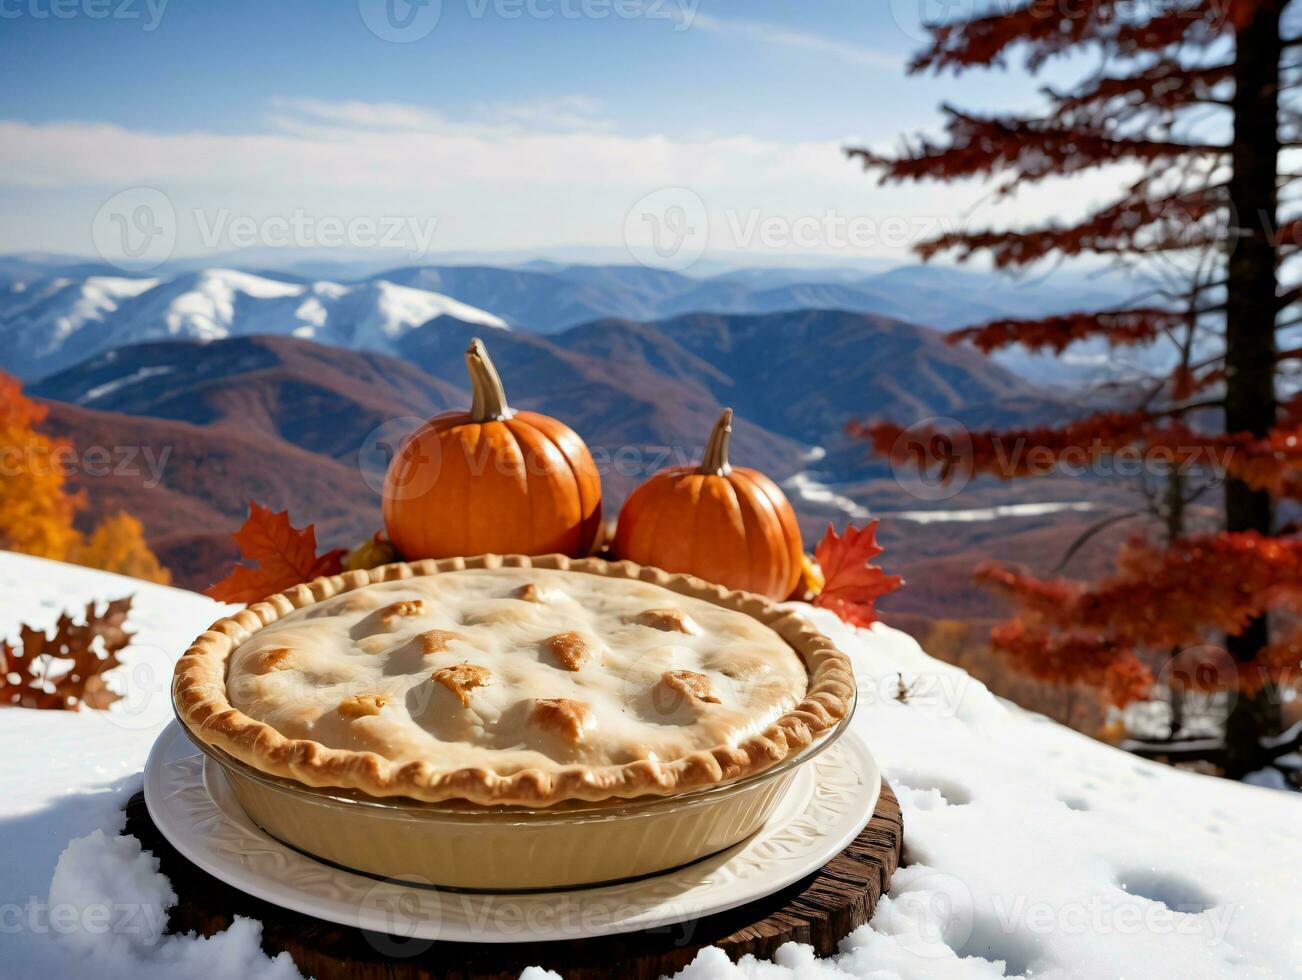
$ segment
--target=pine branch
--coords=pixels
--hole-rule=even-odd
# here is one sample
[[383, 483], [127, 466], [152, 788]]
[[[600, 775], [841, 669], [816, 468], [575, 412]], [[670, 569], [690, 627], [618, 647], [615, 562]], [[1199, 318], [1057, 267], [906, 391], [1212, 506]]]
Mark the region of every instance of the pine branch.
[[958, 261], [965, 261], [978, 252], [988, 253], [997, 268], [1025, 267], [1052, 255], [1075, 256], [1084, 254], [1153, 255], [1221, 246], [1226, 232], [1222, 225], [1225, 202], [1222, 185], [1160, 197], [1132, 194], [1070, 225], [1053, 222], [1038, 227], [1010, 231], [985, 229], [949, 231], [918, 243], [914, 250], [925, 260], [945, 252], [954, 252]]
[[1103, 122], [1066, 128], [1051, 119], [1007, 116], [980, 117], [944, 104], [946, 143], [935, 144], [924, 137], [901, 155], [892, 157], [864, 148], [846, 148], [847, 157], [861, 161], [866, 170], [881, 170], [881, 183], [934, 179], [942, 180], [1007, 173], [1011, 179], [1033, 183], [1051, 176], [1079, 173], [1109, 165], [1135, 161], [1168, 168], [1183, 159], [1221, 158], [1228, 150], [1224, 144], [1116, 136]]
[[1146, 18], [1138, 5], [1121, 0], [1094, 0], [1090, 3], [1064, 7], [1060, 0], [1028, 0], [1012, 10], [995, 8], [998, 12], [930, 28], [931, 44], [909, 65], [912, 72], [951, 70], [956, 73], [976, 67], [1006, 66], [1008, 53], [1016, 46], [1024, 46], [1026, 68], [1035, 72], [1052, 59], [1093, 45], [1126, 56], [1165, 49], [1185, 41], [1206, 43], [1229, 32], [1234, 25], [1220, 0], [1179, 0], [1155, 6], [1159, 12]]
[[1094, 337], [1103, 337], [1111, 347], [1146, 345], [1159, 338], [1172, 325], [1185, 321], [1189, 316], [1188, 311], [1170, 310], [1154, 307], [1134, 307], [1091, 312], [1076, 312], [1040, 318], [1003, 318], [948, 333], [945, 339], [948, 344], [970, 343], [984, 354], [1018, 344], [1031, 351], [1050, 351], [1058, 355], [1074, 343]]
[[1223, 63], [1207, 66], [1188, 66], [1173, 58], [1164, 58], [1133, 74], [1099, 76], [1075, 92], [1062, 92], [1048, 86], [1041, 90], [1054, 106], [1056, 113], [1078, 123], [1080, 115], [1091, 120], [1106, 119], [1116, 121], [1139, 111], [1171, 111], [1199, 105], [1229, 106], [1229, 99], [1216, 96], [1216, 90], [1233, 79], [1233, 64]]

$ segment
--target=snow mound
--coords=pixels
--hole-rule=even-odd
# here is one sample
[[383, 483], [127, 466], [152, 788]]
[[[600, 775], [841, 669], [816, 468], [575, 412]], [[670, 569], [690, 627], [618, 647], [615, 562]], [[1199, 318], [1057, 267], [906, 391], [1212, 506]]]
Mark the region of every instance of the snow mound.
[[[787, 945], [769, 963], [747, 958], [734, 965], [718, 949], [706, 949], [677, 976], [686, 980], [815, 980], [1009, 977], [1280, 980], [1302, 976], [1302, 797], [1168, 769], [1123, 753], [1002, 702], [964, 672], [931, 659], [907, 636], [880, 625], [864, 632], [850, 629], [822, 610], [808, 613], [853, 658], [861, 692], [854, 725], [871, 746], [902, 803], [906, 858], [870, 923], [844, 939], [836, 956], [818, 960], [807, 947]], [[3, 974], [26, 978], [95, 973], [98, 979], [297, 977], [287, 958], [268, 959], [259, 950], [260, 926], [244, 919], [211, 940], [163, 935], [162, 915], [171, 900], [171, 888], [135, 840], [120, 836], [123, 801], [139, 787], [139, 772], [151, 742], [166, 719], [166, 663], [223, 610], [203, 597], [69, 566], [0, 553], [0, 635], [10, 635], [21, 618], [46, 626], [63, 606], [136, 592], [132, 623], [144, 646], [166, 652], [161, 662], [147, 653], [120, 670], [129, 697], [109, 712], [0, 711], [0, 744], [23, 761], [0, 770], [0, 813], [7, 831], [0, 857], [0, 929], [8, 931]], [[127, 935], [78, 928], [120, 904], [139, 909], [136, 931]], [[70, 935], [39, 928], [39, 909], [59, 907], [74, 926]], [[551, 980], [557, 975], [532, 968], [527, 980]]]
[[238, 976], [256, 980], [301, 980], [301, 975], [286, 952], [270, 959], [260, 950], [261, 923], [237, 916], [230, 928], [212, 937], [166, 936], [167, 911], [177, 900], [168, 880], [158, 871], [158, 862], [134, 837], [110, 836], [98, 829], [90, 835], [71, 841], [57, 863], [49, 893], [48, 912], [51, 933], [71, 957], [80, 957], [85, 971], [93, 970], [97, 978], [121, 977], [125, 980], [146, 980], [188, 977]]

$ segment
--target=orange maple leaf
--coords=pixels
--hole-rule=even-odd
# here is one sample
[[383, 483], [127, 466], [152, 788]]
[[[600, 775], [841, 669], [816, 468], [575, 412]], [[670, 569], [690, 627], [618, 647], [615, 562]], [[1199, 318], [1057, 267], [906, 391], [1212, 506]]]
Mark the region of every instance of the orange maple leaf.
[[101, 613], [94, 600], [86, 605], [84, 623], [77, 624], [68, 612], [61, 614], [51, 634], [22, 625], [17, 646], [0, 641], [0, 705], [42, 709], [79, 710], [82, 706], [104, 710], [122, 697], [109, 688], [103, 674], [121, 665], [118, 656], [134, 636], [125, 630], [124, 625], [131, 608], [132, 597], [109, 601]]
[[250, 514], [243, 526], [233, 534], [243, 561], [257, 563], [257, 567], [236, 564], [226, 578], [205, 589], [205, 594], [219, 601], [234, 603], [251, 603], [321, 576], [337, 574], [341, 571], [342, 548], [317, 557], [314, 524], [298, 529], [291, 526], [287, 511], [275, 513], [255, 502], [250, 502]]
[[878, 520], [873, 520], [861, 529], [848, 524], [842, 537], [838, 535], [829, 521], [828, 531], [815, 549], [815, 556], [825, 577], [825, 587], [813, 600], [814, 605], [829, 609], [850, 625], [866, 627], [877, 621], [875, 599], [899, 588], [904, 583], [899, 575], [886, 575], [881, 568], [869, 562], [883, 551], [876, 543], [875, 536]]

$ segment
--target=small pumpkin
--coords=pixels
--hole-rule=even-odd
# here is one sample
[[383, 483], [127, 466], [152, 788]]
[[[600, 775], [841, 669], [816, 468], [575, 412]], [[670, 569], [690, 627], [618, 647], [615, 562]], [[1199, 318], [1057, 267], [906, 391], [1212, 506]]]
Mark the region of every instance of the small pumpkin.
[[357, 544], [342, 558], [342, 568], [347, 571], [371, 569], [382, 565], [400, 561], [401, 557], [383, 532], [376, 532], [373, 536]]
[[395, 548], [408, 560], [498, 553], [536, 555], [558, 552], [575, 557], [589, 554], [601, 523], [601, 478], [586, 444], [574, 431], [554, 418], [538, 413], [513, 410], [508, 406], [502, 383], [482, 341], [474, 338], [465, 356], [473, 395], [471, 410], [441, 414], [427, 421], [402, 444], [387, 470], [382, 506], [386, 531]]
[[791, 601], [801, 601], [808, 602], [824, 590], [826, 583], [825, 576], [814, 557], [807, 553], [802, 555], [801, 571], [797, 579], [797, 584], [788, 598]]
[[714, 426], [700, 467], [673, 467], [657, 473], [632, 492], [620, 512], [613, 549], [618, 557], [672, 572], [689, 573], [718, 584], [782, 600], [791, 595], [801, 577], [804, 555], [800, 532], [792, 506], [776, 484], [758, 471], [729, 465], [732, 410], [727, 408]]

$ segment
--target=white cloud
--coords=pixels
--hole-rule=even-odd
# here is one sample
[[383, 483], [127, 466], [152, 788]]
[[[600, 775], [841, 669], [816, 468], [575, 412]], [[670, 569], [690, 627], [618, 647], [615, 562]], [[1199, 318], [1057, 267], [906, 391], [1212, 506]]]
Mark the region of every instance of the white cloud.
[[449, 124], [444, 115], [430, 108], [398, 103], [383, 103], [349, 100], [332, 102], [320, 99], [275, 97], [270, 100], [274, 121], [288, 129], [305, 118], [319, 124], [335, 124], [367, 128], [395, 130], [441, 130]]
[[[937, 222], [958, 222], [981, 192], [970, 187], [880, 187], [829, 140], [779, 141], [738, 134], [685, 139], [658, 134], [630, 135], [612, 130], [594, 100], [577, 97], [547, 103], [485, 106], [471, 117], [451, 117], [426, 107], [393, 103], [276, 98], [268, 106], [271, 124], [265, 131], [230, 134], [196, 130], [169, 134], [73, 120], [40, 124], [0, 119], [0, 191], [7, 217], [0, 229], [0, 249], [91, 251], [91, 226], [105, 200], [128, 188], [149, 187], [166, 193], [178, 215], [177, 255], [207, 251], [197, 228], [212, 223], [218, 213], [260, 221], [297, 212], [338, 219], [408, 217], [438, 221], [434, 250], [537, 248], [567, 244], [621, 245], [626, 217], [640, 199], [664, 187], [685, 187], [701, 199], [708, 213], [711, 249], [783, 251], [783, 241], [798, 237], [796, 251], [848, 258], [868, 256], [906, 258], [910, 243], [935, 231]], [[976, 224], [999, 223], [1062, 210], [1060, 189], [1035, 187], [1026, 199], [977, 210]], [[847, 221], [875, 227], [889, 219], [893, 229], [847, 247], [842, 240]], [[1109, 193], [1108, 179], [1073, 183], [1072, 200], [1083, 206]], [[738, 228], [756, 230], [746, 243], [735, 240]], [[788, 224], [768, 235], [764, 221]]]
[[17, 187], [121, 186], [156, 182], [170, 186], [253, 183], [259, 186], [419, 189], [437, 187], [548, 185], [577, 188], [608, 185], [647, 190], [672, 183], [762, 185], [766, 180], [844, 181], [850, 172], [834, 142], [776, 142], [743, 136], [680, 140], [661, 135], [629, 136], [600, 130], [553, 132], [549, 126], [583, 111], [562, 103], [557, 113], [528, 129], [528, 107], [497, 107], [481, 119], [455, 120], [423, 107], [388, 103], [279, 99], [271, 101], [273, 131], [234, 135], [205, 132], [158, 133], [102, 124], [67, 122], [39, 124], [0, 119], [0, 184]]
[[721, 18], [697, 12], [684, 21], [689, 27], [721, 35], [741, 37], [767, 44], [833, 56], [854, 64], [896, 70], [902, 69], [902, 60], [865, 46], [766, 22], [734, 18]]
[[483, 115], [489, 119], [527, 129], [541, 129], [561, 131], [597, 131], [608, 132], [614, 130], [614, 121], [601, 116], [601, 102], [590, 97], [577, 95], [505, 104], [490, 104], [482, 108]]

